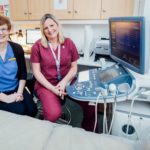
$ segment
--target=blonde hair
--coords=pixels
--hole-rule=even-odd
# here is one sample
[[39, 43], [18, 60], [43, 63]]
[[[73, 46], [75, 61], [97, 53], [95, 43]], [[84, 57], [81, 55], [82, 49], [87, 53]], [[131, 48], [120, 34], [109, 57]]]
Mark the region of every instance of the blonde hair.
[[40, 25], [41, 27], [41, 32], [42, 36], [41, 39], [41, 43], [46, 49], [48, 46], [48, 41], [44, 33], [44, 24], [47, 19], [51, 19], [57, 24], [59, 29], [58, 36], [58, 42], [61, 44], [65, 43], [64, 42], [64, 37], [62, 31], [62, 27], [58, 20], [57, 21], [56, 17], [51, 14], [45, 14], [41, 19]]

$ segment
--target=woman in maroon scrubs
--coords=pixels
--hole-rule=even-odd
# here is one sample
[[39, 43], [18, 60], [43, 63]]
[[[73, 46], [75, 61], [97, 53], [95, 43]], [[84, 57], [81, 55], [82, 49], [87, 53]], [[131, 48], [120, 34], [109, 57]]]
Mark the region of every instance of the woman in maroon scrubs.
[[[36, 78], [35, 89], [42, 103], [44, 114], [44, 119], [54, 122], [56, 122], [59, 117], [60, 117], [62, 112], [61, 101], [63, 101], [66, 94], [65, 90], [66, 86], [75, 76], [77, 72], [77, 61], [79, 58], [78, 52], [76, 47], [72, 40], [63, 36], [60, 23], [59, 22], [52, 14], [46, 14], [42, 17], [41, 22], [41, 29], [42, 37], [33, 45], [32, 50], [31, 59], [33, 71], [35, 78]], [[91, 113], [90, 110], [89, 113]]]

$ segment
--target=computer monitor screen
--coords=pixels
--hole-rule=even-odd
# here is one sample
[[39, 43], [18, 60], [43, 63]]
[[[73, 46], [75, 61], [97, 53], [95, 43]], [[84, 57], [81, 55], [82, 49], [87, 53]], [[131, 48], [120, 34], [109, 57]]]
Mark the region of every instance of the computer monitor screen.
[[111, 17], [113, 18], [109, 18], [110, 39], [110, 56], [116, 61], [126, 67], [138, 73], [143, 74], [146, 72], [146, 63], [145, 40], [145, 22], [144, 17]]
[[41, 38], [41, 33], [40, 29], [26, 29], [26, 44], [34, 44], [37, 40]]

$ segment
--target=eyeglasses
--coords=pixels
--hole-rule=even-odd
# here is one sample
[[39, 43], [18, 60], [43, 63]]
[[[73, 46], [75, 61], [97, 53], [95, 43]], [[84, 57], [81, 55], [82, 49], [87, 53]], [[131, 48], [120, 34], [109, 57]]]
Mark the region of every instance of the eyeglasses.
[[0, 32], [5, 33], [7, 33], [8, 29], [2, 28], [1, 30], [0, 28]]

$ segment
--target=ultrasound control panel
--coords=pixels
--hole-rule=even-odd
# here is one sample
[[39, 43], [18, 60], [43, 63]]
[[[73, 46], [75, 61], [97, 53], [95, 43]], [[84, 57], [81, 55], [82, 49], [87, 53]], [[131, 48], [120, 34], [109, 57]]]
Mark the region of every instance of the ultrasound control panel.
[[[132, 92], [135, 88], [135, 79], [125, 68], [120, 65], [114, 64], [116, 65], [114, 65], [103, 70], [100, 68], [91, 69], [87, 71], [86, 72], [89, 77], [89, 80], [85, 81], [80, 81], [79, 76], [77, 77], [76, 81], [72, 84], [68, 86], [67, 86], [66, 90], [69, 96], [74, 99], [76, 100], [83, 101], [96, 101], [97, 97], [98, 97], [103, 100], [104, 98], [105, 97], [101, 95], [103, 89], [104, 91], [104, 88], [107, 92], [107, 96], [105, 98], [106, 98], [111, 101], [114, 96], [110, 91], [109, 93], [109, 88], [108, 88], [111, 83], [115, 84], [117, 89], [116, 93], [116, 97], [119, 99], [122, 97], [124, 97]], [[125, 86], [128, 85], [128, 87]]]

